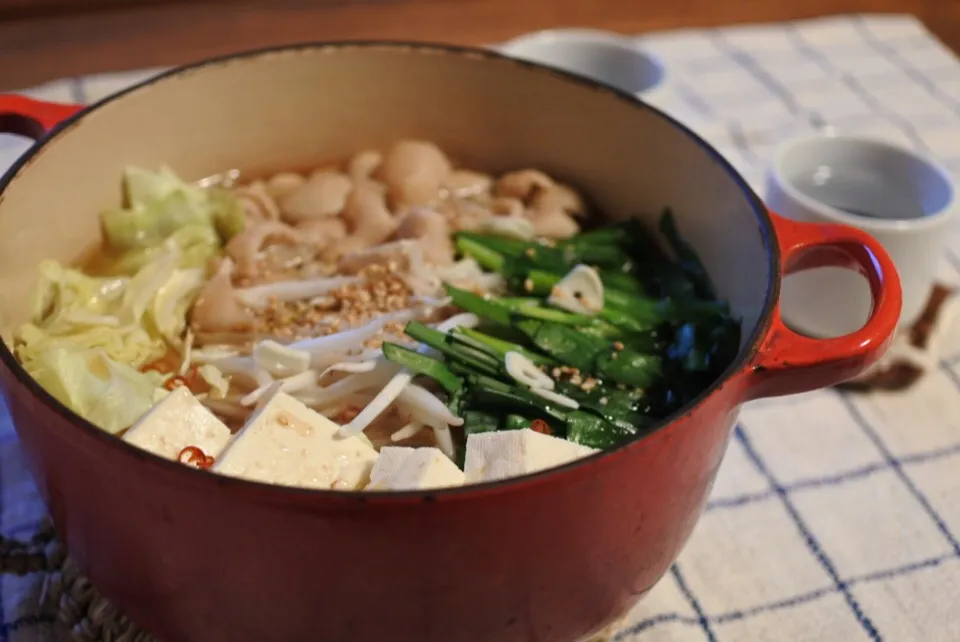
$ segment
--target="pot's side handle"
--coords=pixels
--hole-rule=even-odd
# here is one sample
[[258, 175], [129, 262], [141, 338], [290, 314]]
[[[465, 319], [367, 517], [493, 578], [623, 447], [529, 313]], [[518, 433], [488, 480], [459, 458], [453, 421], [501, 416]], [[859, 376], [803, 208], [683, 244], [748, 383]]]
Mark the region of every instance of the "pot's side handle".
[[0, 95], [0, 132], [25, 136], [36, 140], [40, 138], [56, 125], [84, 108], [82, 105], [45, 102], [18, 95]]
[[873, 308], [869, 319], [861, 330], [841, 337], [825, 339], [808, 338], [792, 331], [782, 321], [778, 304], [773, 313], [771, 325], [747, 372], [748, 398], [755, 398], [798, 393], [837, 384], [856, 376], [875, 363], [889, 347], [899, 318], [901, 306], [901, 288], [899, 278], [891, 258], [877, 240], [861, 230], [843, 225], [826, 225], [797, 222], [772, 214], [781, 253], [781, 270], [784, 275], [818, 267], [842, 267], [857, 270], [868, 278]]

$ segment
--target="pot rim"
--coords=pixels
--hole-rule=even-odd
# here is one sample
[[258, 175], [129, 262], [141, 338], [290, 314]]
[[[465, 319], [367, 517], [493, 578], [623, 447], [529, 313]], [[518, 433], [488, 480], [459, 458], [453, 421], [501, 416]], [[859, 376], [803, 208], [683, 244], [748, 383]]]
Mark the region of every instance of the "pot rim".
[[613, 457], [622, 456], [684, 417], [695, 413], [704, 402], [748, 367], [769, 329], [778, 300], [782, 275], [779, 248], [771, 215], [761, 199], [730, 162], [693, 130], [671, 116], [631, 94], [584, 76], [513, 57], [490, 48], [418, 41], [368, 39], [303, 42], [248, 50], [210, 58], [169, 69], [90, 104], [58, 123], [16, 160], [0, 179], [0, 204], [7, 188], [44, 148], [54, 143], [61, 134], [81, 124], [86, 116], [104, 106], [150, 86], [181, 75], [262, 57], [318, 50], [369, 49], [393, 49], [406, 52], [451, 55], [488, 60], [524, 67], [536, 73], [555, 76], [564, 83], [605, 94], [611, 99], [626, 102], [636, 109], [645, 109], [657, 115], [665, 124], [681, 131], [718, 164], [730, 180], [738, 187], [752, 207], [765, 247], [770, 273], [761, 314], [737, 357], [717, 379], [689, 403], [659, 421], [641, 437], [554, 468], [501, 480], [440, 489], [393, 491], [343, 491], [286, 486], [221, 475], [185, 466], [136, 447], [94, 425], [67, 407], [48, 392], [26, 372], [5, 340], [0, 340], [0, 361], [18, 382], [43, 404], [82, 432], [85, 437], [117, 452], [118, 456], [131, 457], [168, 473], [181, 475], [197, 484], [213, 484], [225, 491], [246, 494], [248, 500], [285, 503], [330, 504], [345, 508], [375, 504], [398, 505], [475, 498], [537, 486], [576, 472], [582, 473]]

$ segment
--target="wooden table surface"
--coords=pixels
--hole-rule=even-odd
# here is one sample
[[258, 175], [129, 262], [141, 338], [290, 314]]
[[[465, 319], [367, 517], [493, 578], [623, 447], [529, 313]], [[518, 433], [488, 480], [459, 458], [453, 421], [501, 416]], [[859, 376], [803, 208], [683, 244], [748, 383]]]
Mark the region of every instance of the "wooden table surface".
[[670, 28], [784, 20], [852, 12], [899, 12], [917, 15], [950, 46], [960, 51], [960, 0], [310, 0], [165, 0], [89, 0], [65, 3], [55, 12], [45, 0], [9, 1], [0, 12], [0, 90], [31, 86], [50, 79], [90, 73], [179, 64], [233, 51], [300, 41], [339, 39], [382, 38], [446, 41], [467, 44], [490, 44], [530, 30], [563, 26], [596, 27], [629, 34]]

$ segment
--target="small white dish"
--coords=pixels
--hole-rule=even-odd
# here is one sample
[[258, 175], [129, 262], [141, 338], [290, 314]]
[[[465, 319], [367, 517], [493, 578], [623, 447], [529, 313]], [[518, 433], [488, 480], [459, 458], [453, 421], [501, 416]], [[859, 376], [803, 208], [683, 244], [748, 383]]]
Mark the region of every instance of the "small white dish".
[[536, 62], [584, 76], [650, 101], [664, 88], [666, 79], [666, 68], [657, 57], [643, 50], [630, 38], [599, 30], [570, 28], [538, 31], [526, 34], [495, 47], [500, 52], [515, 58]]
[[[817, 134], [789, 140], [779, 146], [769, 167], [766, 183], [766, 202], [774, 212], [795, 220], [822, 223], [840, 223], [860, 228], [875, 237], [893, 258], [904, 290], [900, 327], [909, 327], [919, 318], [932, 289], [939, 260], [944, 252], [948, 229], [958, 207], [949, 172], [932, 159], [889, 142], [834, 134]], [[787, 324], [799, 331], [814, 337], [837, 337], [860, 329], [870, 314], [871, 300], [865, 279], [850, 271], [837, 268], [819, 268], [792, 275], [783, 282], [780, 313]]]

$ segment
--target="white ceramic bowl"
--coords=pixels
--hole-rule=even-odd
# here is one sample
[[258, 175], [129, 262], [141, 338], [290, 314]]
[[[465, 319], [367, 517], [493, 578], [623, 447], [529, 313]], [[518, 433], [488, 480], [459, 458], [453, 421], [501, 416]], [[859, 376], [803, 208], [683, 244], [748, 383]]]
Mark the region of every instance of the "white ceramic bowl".
[[501, 53], [576, 73], [636, 95], [652, 102], [666, 84], [667, 75], [665, 67], [657, 57], [645, 51], [629, 38], [605, 31], [585, 29], [555, 29], [535, 32], [521, 36], [496, 47]]

